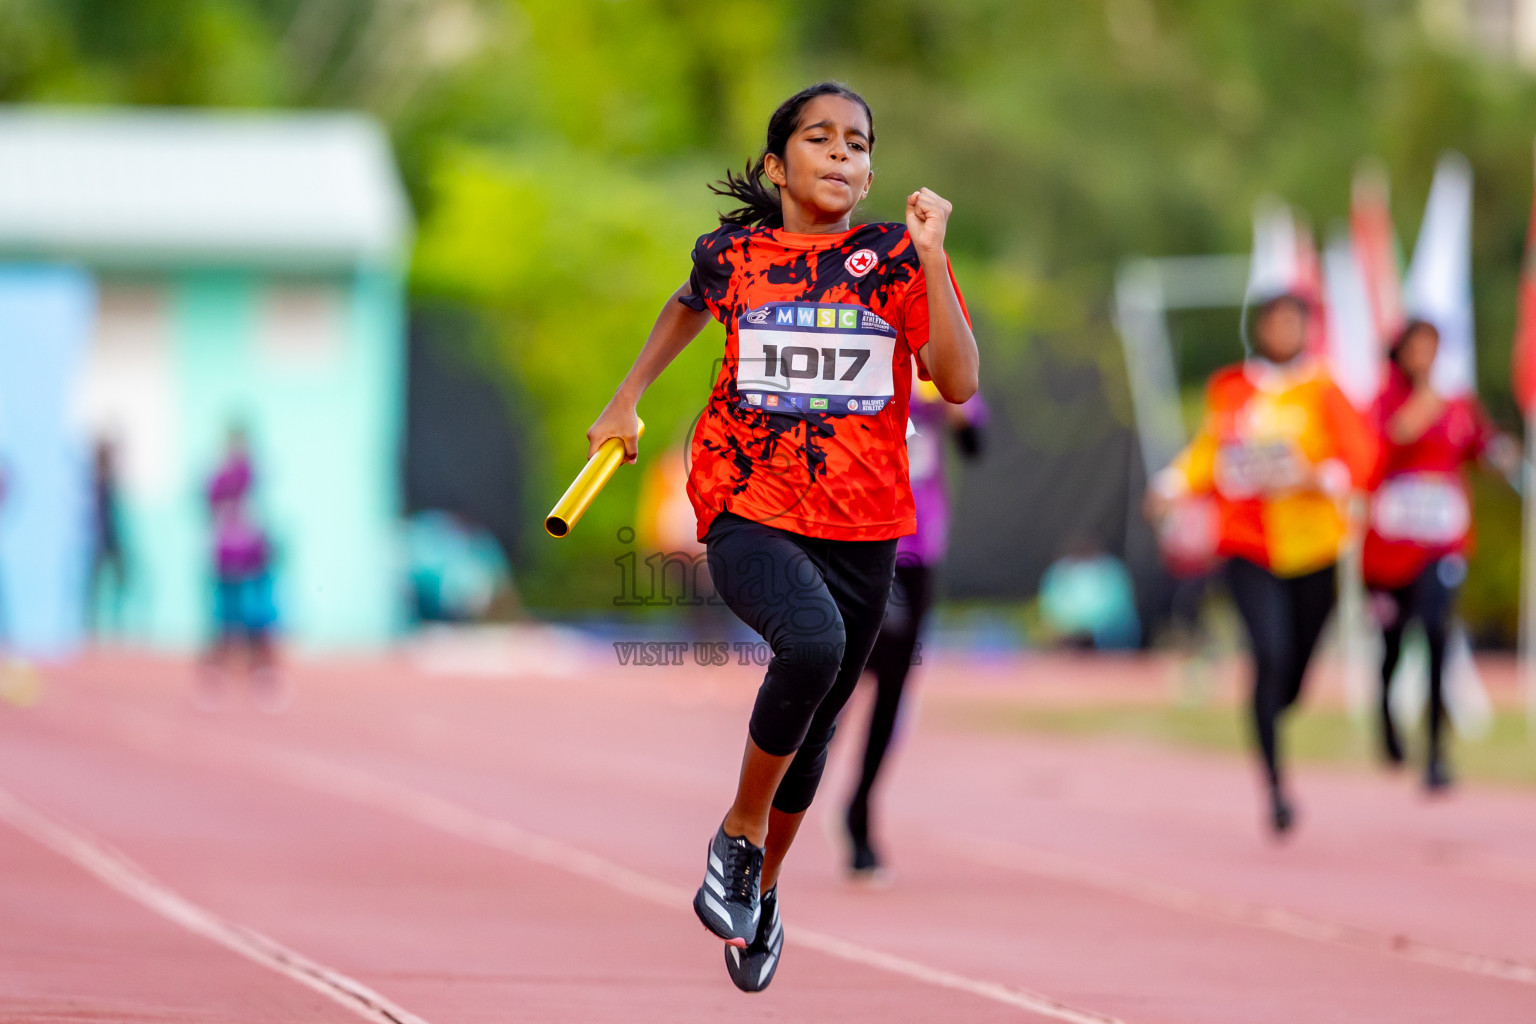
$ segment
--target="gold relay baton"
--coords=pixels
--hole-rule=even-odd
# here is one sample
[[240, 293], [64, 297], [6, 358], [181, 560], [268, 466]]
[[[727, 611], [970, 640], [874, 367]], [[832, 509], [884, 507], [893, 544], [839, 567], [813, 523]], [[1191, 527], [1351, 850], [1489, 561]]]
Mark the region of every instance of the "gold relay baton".
[[[547, 534], [557, 539], [567, 536], [624, 460], [625, 454], [623, 441], [615, 436], [604, 441], [592, 456], [548, 514], [544, 523]], [[637, 439], [644, 436], [645, 426], [643, 420], [638, 422]]]

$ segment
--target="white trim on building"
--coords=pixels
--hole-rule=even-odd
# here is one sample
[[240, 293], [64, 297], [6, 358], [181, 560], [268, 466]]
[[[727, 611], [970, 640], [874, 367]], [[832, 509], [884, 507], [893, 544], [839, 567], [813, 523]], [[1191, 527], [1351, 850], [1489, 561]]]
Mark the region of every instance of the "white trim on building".
[[412, 220], [385, 133], [371, 117], [350, 113], [264, 113], [0, 106], [0, 255], [81, 259], [93, 262], [181, 262], [298, 263], [308, 267], [400, 263], [409, 240]]

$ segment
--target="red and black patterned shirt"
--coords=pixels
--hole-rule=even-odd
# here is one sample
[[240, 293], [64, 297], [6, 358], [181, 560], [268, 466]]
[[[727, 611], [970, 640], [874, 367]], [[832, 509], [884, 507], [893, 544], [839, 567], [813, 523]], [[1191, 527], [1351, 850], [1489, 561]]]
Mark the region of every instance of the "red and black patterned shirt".
[[724, 226], [700, 238], [694, 250], [690, 292], [679, 300], [720, 320], [726, 327], [726, 345], [720, 372], [692, 440], [688, 492], [696, 512], [700, 540], [721, 510], [810, 537], [841, 540], [885, 540], [915, 531], [914, 502], [908, 479], [906, 434], [913, 354], [928, 342], [929, 317], [925, 278], [905, 225], [879, 222], [834, 235], [789, 233], [779, 229]]

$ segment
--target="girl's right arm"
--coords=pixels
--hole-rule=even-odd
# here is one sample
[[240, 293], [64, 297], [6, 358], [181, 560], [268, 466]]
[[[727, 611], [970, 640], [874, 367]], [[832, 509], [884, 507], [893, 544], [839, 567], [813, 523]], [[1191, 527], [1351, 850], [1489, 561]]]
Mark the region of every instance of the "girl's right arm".
[[1408, 445], [1418, 440], [1438, 419], [1444, 410], [1444, 401], [1426, 384], [1418, 384], [1410, 396], [1386, 421], [1385, 433], [1392, 442], [1399, 445]]
[[707, 311], [697, 311], [679, 301], [682, 296], [693, 294], [689, 284], [685, 283], [669, 297], [632, 367], [614, 395], [587, 433], [590, 458], [604, 441], [616, 437], [624, 442], [627, 463], [636, 462], [638, 441], [637, 403], [647, 388], [676, 357], [703, 329], [712, 317]]

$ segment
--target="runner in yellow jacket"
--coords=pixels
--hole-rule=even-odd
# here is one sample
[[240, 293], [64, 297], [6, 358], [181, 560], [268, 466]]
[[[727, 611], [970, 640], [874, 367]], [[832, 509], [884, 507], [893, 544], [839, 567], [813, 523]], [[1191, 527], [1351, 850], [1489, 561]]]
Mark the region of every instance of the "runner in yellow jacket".
[[1174, 500], [1193, 495], [1212, 495], [1219, 517], [1219, 554], [1227, 558], [1226, 580], [1249, 634], [1255, 664], [1252, 715], [1269, 789], [1271, 826], [1277, 835], [1289, 831], [1295, 816], [1283, 785], [1276, 735], [1277, 718], [1298, 699], [1308, 662], [1335, 599], [1335, 568], [1347, 531], [1345, 501], [1351, 491], [1367, 486], [1376, 460], [1376, 435], [1333, 383], [1321, 361], [1304, 351], [1309, 310], [1305, 299], [1288, 292], [1269, 298], [1253, 311], [1255, 354], [1241, 364], [1218, 371], [1209, 381], [1203, 425], [1190, 445], [1152, 482], [1148, 511], [1159, 519]]

